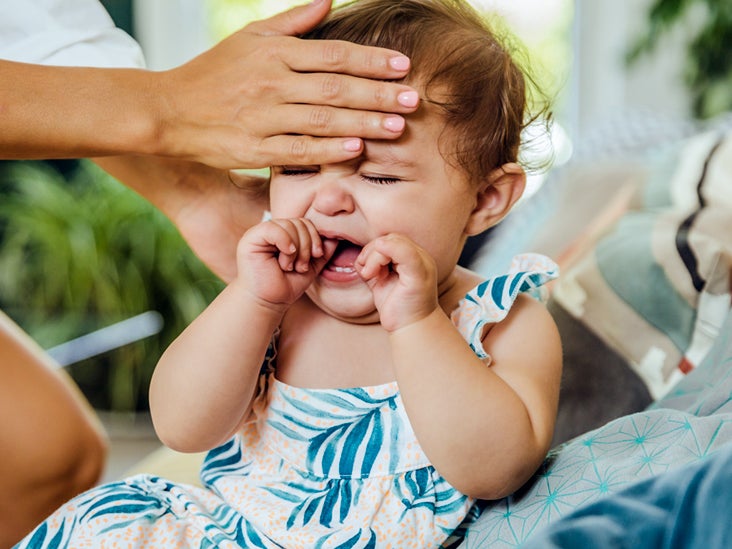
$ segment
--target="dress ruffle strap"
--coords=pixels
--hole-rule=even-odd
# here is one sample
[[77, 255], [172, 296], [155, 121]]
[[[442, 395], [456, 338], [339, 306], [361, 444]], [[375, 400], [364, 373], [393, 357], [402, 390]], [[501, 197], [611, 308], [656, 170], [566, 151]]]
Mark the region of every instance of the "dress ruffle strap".
[[490, 356], [485, 352], [482, 343], [484, 325], [499, 322], [505, 318], [517, 296], [521, 293], [527, 292], [541, 301], [546, 297], [541, 286], [558, 277], [558, 266], [551, 259], [539, 254], [528, 253], [515, 256], [507, 274], [488, 279], [468, 293], [461, 304], [451, 315], [451, 319], [477, 356], [490, 360]]

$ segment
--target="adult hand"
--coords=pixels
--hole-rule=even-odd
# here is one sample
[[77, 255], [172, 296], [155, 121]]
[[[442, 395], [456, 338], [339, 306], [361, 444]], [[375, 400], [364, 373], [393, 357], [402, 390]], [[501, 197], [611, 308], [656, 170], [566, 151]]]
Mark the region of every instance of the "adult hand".
[[310, 41], [293, 37], [316, 25], [330, 10], [329, 0], [318, 1], [251, 24], [184, 65], [168, 71], [47, 66], [0, 60], [0, 159], [74, 158], [119, 155], [154, 155], [190, 160], [225, 169], [262, 167], [274, 164], [339, 162], [358, 156], [362, 148], [361, 138], [393, 139], [401, 134], [405, 122], [399, 114], [415, 110], [419, 99], [414, 90], [404, 85], [374, 79], [393, 80], [406, 76], [410, 61], [396, 52], [338, 41]]
[[329, 12], [331, 1], [319, 0], [247, 26], [185, 65], [160, 74], [159, 90], [163, 105], [159, 148], [153, 153], [179, 156], [221, 168], [254, 168], [277, 164], [329, 163], [347, 160], [361, 154], [362, 138], [386, 139], [399, 137], [404, 127], [404, 119], [396, 113], [406, 113], [417, 109], [418, 94], [408, 86], [371, 79], [400, 79], [408, 73], [409, 60], [397, 52], [340, 41], [321, 41], [303, 40], [293, 37], [312, 28]]

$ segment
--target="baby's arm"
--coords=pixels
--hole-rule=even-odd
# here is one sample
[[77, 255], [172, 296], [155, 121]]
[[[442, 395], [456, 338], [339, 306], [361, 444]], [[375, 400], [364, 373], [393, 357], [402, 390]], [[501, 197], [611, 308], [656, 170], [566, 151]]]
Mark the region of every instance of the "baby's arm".
[[321, 241], [312, 224], [304, 220], [276, 220], [259, 224], [248, 231], [240, 241], [237, 252], [238, 275], [198, 318], [173, 342], [160, 359], [151, 382], [150, 401], [152, 416], [157, 434], [166, 445], [178, 451], [191, 452], [207, 450], [223, 442], [235, 433], [247, 418], [258, 381], [259, 372], [272, 335], [288, 307], [302, 295], [334, 250], [335, 243]]
[[492, 328], [483, 345], [494, 360], [490, 368], [474, 354], [447, 316], [440, 309], [418, 322], [391, 333], [391, 339], [396, 375], [407, 412], [421, 445], [435, 467], [450, 483], [463, 493], [484, 499], [495, 499], [510, 494], [522, 485], [539, 466], [549, 448], [555, 420], [561, 370], [561, 348], [556, 327], [543, 306], [527, 296], [519, 296], [507, 318]]
[[[527, 296], [520, 295], [506, 319], [492, 328], [484, 340], [484, 347], [494, 360], [490, 367], [475, 355], [446, 314], [436, 305], [435, 263], [422, 250], [413, 251], [402, 243], [395, 245], [383, 240], [370, 269], [391, 259], [392, 270], [371, 278], [382, 323], [389, 333], [396, 377], [407, 412], [421, 446], [440, 474], [461, 492], [474, 497], [494, 499], [510, 494], [522, 485], [539, 466], [550, 446], [556, 413], [561, 372], [561, 347], [557, 329], [544, 306]], [[428, 289], [423, 281], [431, 281], [432, 289]], [[421, 301], [415, 297], [420, 291], [424, 296]], [[367, 270], [365, 279], [375, 275]]]

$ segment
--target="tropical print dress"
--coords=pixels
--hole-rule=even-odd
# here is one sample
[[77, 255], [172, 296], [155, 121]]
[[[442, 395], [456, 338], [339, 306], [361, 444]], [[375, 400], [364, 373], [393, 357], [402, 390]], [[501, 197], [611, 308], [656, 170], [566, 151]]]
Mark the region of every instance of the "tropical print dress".
[[[435, 471], [415, 438], [395, 382], [377, 386], [342, 389], [306, 389], [289, 386], [275, 379], [276, 352], [273, 344], [261, 376], [262, 390], [254, 408], [254, 420], [228, 442], [209, 452], [201, 469], [204, 488], [172, 483], [156, 476], [142, 475], [95, 488], [66, 503], [17, 546], [23, 548], [58, 547], [88, 548], [188, 547], [307, 548], [447, 547], [458, 544], [465, 530], [479, 514], [477, 502], [458, 492]], [[480, 342], [484, 324], [502, 320], [519, 293], [534, 290], [556, 275], [556, 266], [545, 257], [529, 254], [517, 256], [508, 274], [485, 281], [467, 294], [451, 317], [477, 355], [489, 360]]]

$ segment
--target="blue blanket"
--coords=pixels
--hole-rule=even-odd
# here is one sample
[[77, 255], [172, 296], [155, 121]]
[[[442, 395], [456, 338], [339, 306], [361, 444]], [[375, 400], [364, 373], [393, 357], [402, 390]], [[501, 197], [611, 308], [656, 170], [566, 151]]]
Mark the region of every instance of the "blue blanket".
[[[732, 316], [730, 312], [712, 349], [699, 366], [679, 382], [672, 391], [645, 411], [622, 417], [559, 446], [550, 453], [541, 469], [518, 493], [488, 505], [476, 523], [471, 526], [461, 548], [536, 546], [639, 547], [652, 540], [667, 539], [676, 522], [674, 514], [696, 512], [701, 515], [699, 507], [717, 506], [728, 516], [732, 503], [730, 487], [732, 444]], [[687, 541], [695, 535], [725, 535], [726, 524], [704, 530], [711, 523], [692, 520], [685, 514], [683, 535]], [[713, 490], [715, 482], [726, 482], [726, 488]], [[716, 547], [714, 539], [703, 539], [704, 545]], [[649, 537], [638, 537], [640, 532]]]

